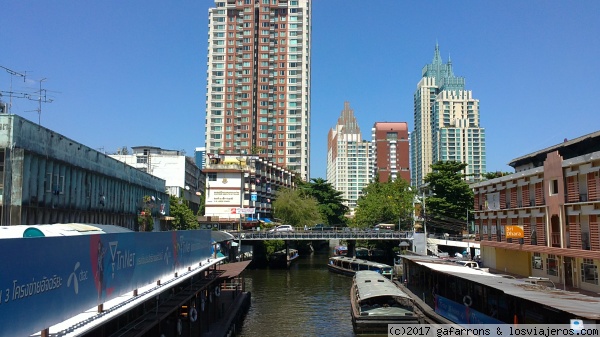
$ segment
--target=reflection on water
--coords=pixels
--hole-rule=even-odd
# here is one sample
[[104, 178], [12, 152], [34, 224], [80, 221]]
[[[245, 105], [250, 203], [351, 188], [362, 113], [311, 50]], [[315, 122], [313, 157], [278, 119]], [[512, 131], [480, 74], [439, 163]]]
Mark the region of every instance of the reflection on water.
[[246, 270], [244, 274], [246, 281], [246, 289], [252, 293], [252, 303], [242, 327], [241, 336], [248, 337], [287, 336], [354, 336], [351, 322], [349, 293], [352, 281], [351, 277], [336, 274], [329, 272], [326, 265], [329, 257], [326, 253], [316, 253], [310, 256], [302, 256], [293, 263], [289, 270], [275, 269]]

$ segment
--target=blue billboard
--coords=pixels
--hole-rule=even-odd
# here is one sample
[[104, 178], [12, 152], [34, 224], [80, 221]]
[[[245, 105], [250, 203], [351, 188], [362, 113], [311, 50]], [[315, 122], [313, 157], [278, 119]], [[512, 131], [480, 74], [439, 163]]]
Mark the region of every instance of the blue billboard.
[[27, 336], [54, 325], [107, 301], [168, 276], [180, 269], [195, 265], [211, 256], [211, 230], [195, 230], [190, 231], [156, 232], [139, 232], [74, 236], [0, 239], [0, 255], [2, 259], [0, 266], [0, 336]]
[[455, 323], [462, 324], [504, 324], [504, 323], [492, 317], [486, 315], [478, 311], [473, 309], [466, 305], [460, 304], [449, 299], [435, 294], [435, 312], [441, 315]]

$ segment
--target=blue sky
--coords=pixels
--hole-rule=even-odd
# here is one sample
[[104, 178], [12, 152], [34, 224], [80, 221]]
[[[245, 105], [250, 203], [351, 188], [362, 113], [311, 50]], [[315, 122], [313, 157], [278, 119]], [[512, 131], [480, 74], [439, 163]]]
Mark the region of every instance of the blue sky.
[[[507, 163], [514, 158], [600, 129], [600, 69], [597, 64], [600, 53], [600, 0], [563, 1], [539, 0], [473, 1], [314, 0], [312, 14], [312, 96], [311, 177], [325, 177], [327, 131], [336, 124], [345, 101], [350, 101], [365, 139], [369, 139], [371, 126], [377, 121], [406, 121], [413, 130], [413, 95], [424, 65], [431, 62], [437, 40], [444, 62], [451, 56], [455, 74], [466, 78], [466, 86], [480, 102], [481, 124], [486, 130], [487, 171], [511, 171]], [[27, 82], [16, 76], [12, 77], [12, 91], [33, 92], [39, 88], [39, 80], [47, 78], [42, 84], [54, 102], [42, 105], [41, 124], [78, 142], [111, 153], [123, 146], [149, 145], [185, 151], [189, 155], [204, 142], [204, 131], [208, 18], [207, 11], [215, 2], [207, 0], [153, 1], [1, 0], [0, 5], [0, 65], [21, 73], [27, 71]], [[37, 102], [13, 98], [12, 112], [38, 122]], [[11, 76], [0, 67], [0, 90], [10, 91]]]

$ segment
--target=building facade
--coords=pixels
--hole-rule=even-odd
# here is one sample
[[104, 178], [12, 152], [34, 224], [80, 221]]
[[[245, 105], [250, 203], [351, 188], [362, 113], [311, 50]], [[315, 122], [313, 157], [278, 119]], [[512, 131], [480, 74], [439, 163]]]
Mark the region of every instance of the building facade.
[[345, 102], [341, 114], [335, 127], [331, 129], [328, 134], [327, 157], [327, 181], [332, 184], [335, 190], [341, 192], [344, 203], [352, 211], [356, 206], [358, 198], [362, 195], [362, 191], [369, 183], [371, 171], [371, 166], [370, 143], [362, 139], [362, 135], [353, 111], [350, 107], [350, 102]]
[[216, 0], [214, 8], [209, 9], [209, 28], [205, 136], [206, 153], [215, 154], [265, 154], [276, 164], [288, 170], [298, 172], [305, 181], [309, 178], [310, 130], [311, 23], [310, 0]]
[[[209, 159], [203, 171], [206, 175], [205, 208], [205, 216], [200, 219], [201, 223], [219, 225], [223, 228], [236, 229], [238, 224], [260, 221], [269, 222], [273, 219], [272, 210], [272, 204], [276, 197], [275, 194], [280, 187], [295, 188], [294, 173], [288, 170], [284, 169], [264, 158], [256, 156], [224, 155], [216, 155], [208, 154]], [[252, 213], [237, 214], [237, 208], [251, 209]]]
[[400, 178], [410, 182], [409, 141], [409, 137], [408, 126], [406, 122], [375, 122], [372, 128], [371, 152], [372, 156], [372, 177], [379, 176], [379, 181], [384, 182], [390, 180], [392, 181]]
[[513, 174], [473, 184], [475, 217], [475, 235], [480, 244], [485, 266], [524, 276], [545, 277], [567, 286], [596, 292], [600, 292], [598, 273], [600, 260], [600, 131], [512, 160], [510, 164], [516, 170]]
[[187, 201], [190, 208], [196, 214], [200, 206], [200, 197], [203, 193], [202, 185], [200, 182], [201, 174], [201, 170], [197, 167], [193, 158], [184, 156], [186, 155], [178, 150], [168, 150], [157, 147], [149, 146], [132, 147], [133, 154], [124, 154], [108, 155], [111, 157], [143, 171], [165, 180], [166, 190], [169, 195], [182, 198]]
[[197, 167], [201, 170], [205, 167], [206, 163], [206, 147], [197, 147], [195, 150], [194, 155], [194, 159]]
[[133, 230], [137, 229], [138, 216], [142, 209], [151, 209], [155, 229], [159, 229], [160, 219], [164, 220], [169, 213], [169, 203], [161, 204], [157, 200], [168, 200], [165, 190], [164, 180], [143, 172], [46, 128], [40, 126], [16, 115], [0, 115], [0, 226], [80, 222], [84, 223], [107, 224], [122, 226]]
[[422, 77], [418, 84], [414, 96], [414, 130], [411, 135], [411, 185], [416, 186], [421, 186], [426, 175], [431, 172], [430, 165], [438, 161], [456, 161], [468, 164], [464, 171], [468, 180], [478, 180], [486, 171], [485, 136], [484, 129], [480, 127], [479, 108], [479, 100], [472, 98], [472, 92], [465, 89], [465, 79], [454, 75], [451, 60], [444, 64], [439, 52], [439, 47], [436, 43], [434, 57], [432, 63], [425, 66], [422, 71]]

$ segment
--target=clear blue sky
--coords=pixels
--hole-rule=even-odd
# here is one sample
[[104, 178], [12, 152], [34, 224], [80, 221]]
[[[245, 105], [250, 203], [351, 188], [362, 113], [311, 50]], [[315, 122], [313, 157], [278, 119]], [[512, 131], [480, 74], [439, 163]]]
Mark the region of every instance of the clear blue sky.
[[[326, 0], [314, 0], [312, 15], [312, 108], [311, 177], [325, 177], [327, 131], [336, 124], [345, 101], [350, 101], [365, 139], [370, 139], [370, 129], [375, 121], [406, 121], [413, 130], [413, 95], [424, 65], [431, 62], [436, 40], [439, 44], [444, 61], [451, 55], [455, 74], [466, 78], [466, 86], [480, 102], [481, 124], [486, 130], [488, 171], [511, 171], [506, 164], [514, 158], [600, 129], [600, 69], [597, 64], [600, 53], [600, 0], [558, 1], [470, 1]], [[42, 106], [41, 125], [93, 148], [101, 148], [111, 153], [123, 146], [151, 145], [171, 149], [183, 149], [189, 155], [204, 142], [208, 10], [215, 2], [210, 0], [148, 1], [0, 0], [0, 65], [21, 72], [28, 71], [28, 82], [13, 76], [13, 91], [37, 91], [40, 79], [47, 78], [43, 85], [54, 101]], [[14, 98], [12, 112], [37, 122], [37, 102]], [[0, 90], [9, 91], [11, 76], [0, 68]]]

